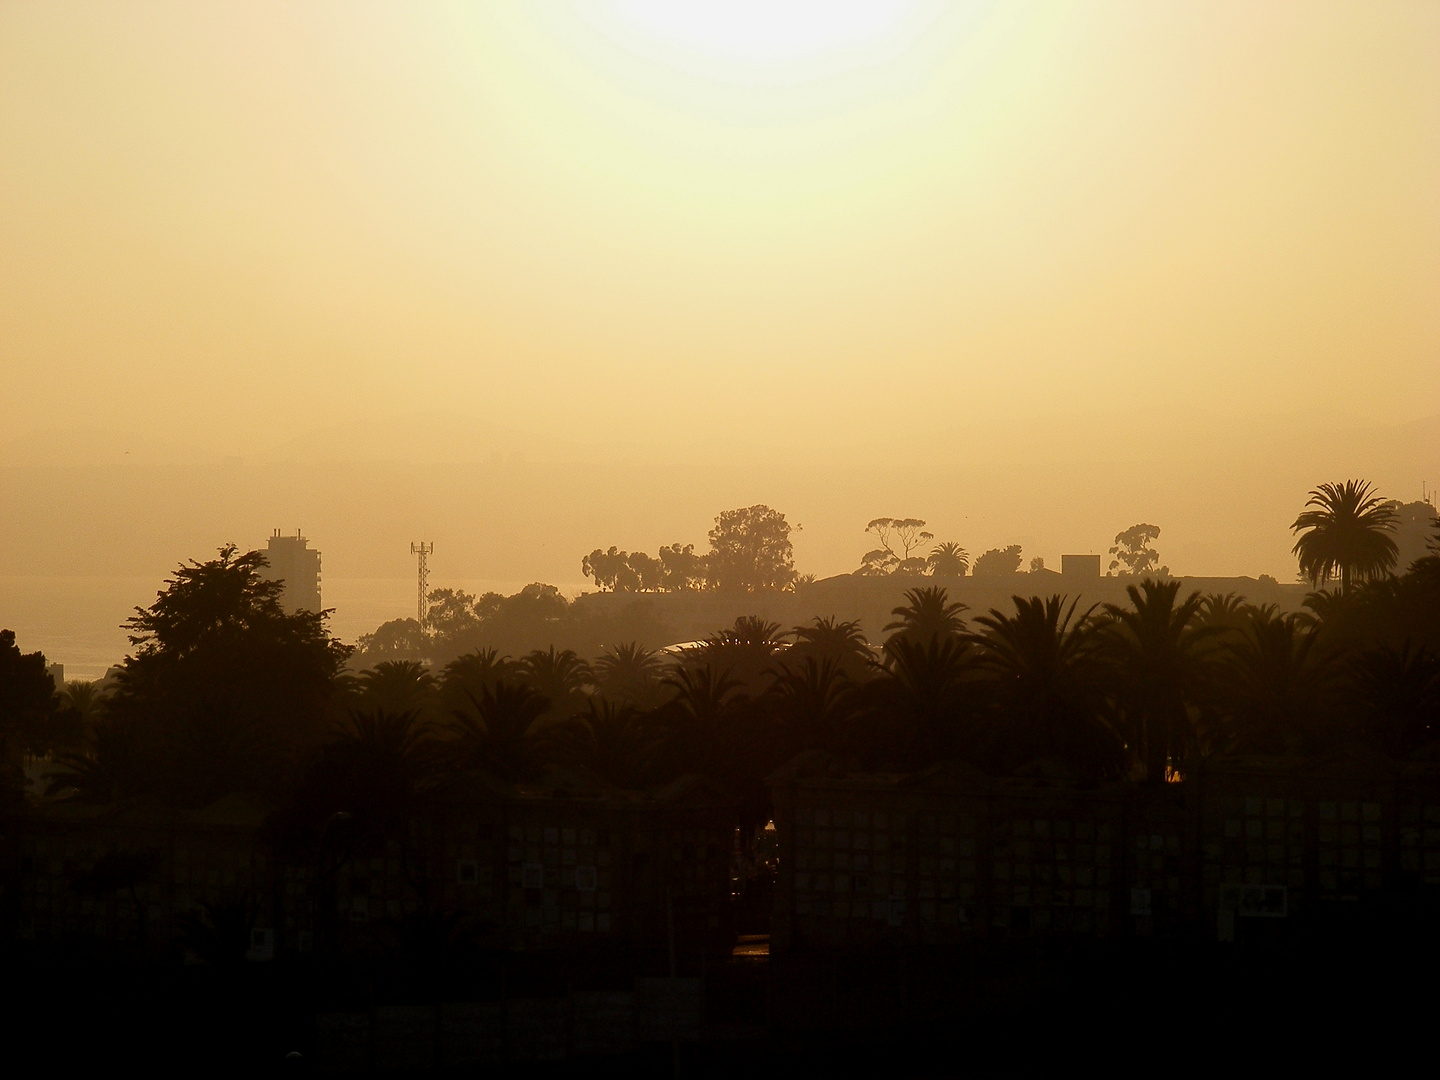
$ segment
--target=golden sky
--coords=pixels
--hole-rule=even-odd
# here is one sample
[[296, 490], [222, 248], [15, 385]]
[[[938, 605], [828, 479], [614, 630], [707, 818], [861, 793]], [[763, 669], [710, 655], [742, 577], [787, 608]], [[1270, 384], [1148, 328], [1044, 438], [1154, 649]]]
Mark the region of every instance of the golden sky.
[[[142, 433], [227, 454], [312, 431], [433, 412], [598, 447], [649, 446], [738, 461], [835, 460], [960, 465], [997, 431], [1009, 431], [1015, 459], [1060, 470], [1068, 456], [1113, 452], [1129, 416], [1161, 443], [1182, 412], [1193, 435], [1214, 424], [1312, 416], [1395, 425], [1440, 414], [1440, 5], [1432, 3], [964, 3], [705, 5], [684, 10], [655, 2], [335, 4], [331, 3], [0, 4], [0, 427], [6, 440], [66, 428]], [[945, 506], [885, 505], [882, 483], [813, 511], [836, 519], [960, 515]], [[1152, 511], [1125, 495], [1123, 474], [1091, 537], [1044, 536], [1057, 551], [1091, 546]], [[1440, 472], [1434, 456], [1377, 478], [1408, 499]], [[1205, 550], [1283, 551], [1285, 532], [1248, 546], [1214, 525]], [[814, 570], [847, 570], [865, 541], [856, 526]], [[1308, 474], [1303, 439], [1279, 465], [1303, 487], [1336, 476]], [[600, 516], [594, 542], [655, 547]], [[767, 486], [725, 481], [711, 500], [759, 501]], [[697, 531], [690, 519], [653, 525], [660, 543]]]

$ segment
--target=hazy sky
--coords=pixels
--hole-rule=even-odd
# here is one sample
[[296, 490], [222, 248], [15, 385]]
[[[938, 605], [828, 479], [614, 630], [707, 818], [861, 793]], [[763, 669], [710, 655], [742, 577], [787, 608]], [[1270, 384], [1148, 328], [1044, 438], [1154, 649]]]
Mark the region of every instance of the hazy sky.
[[[1033, 488], [980, 468], [964, 498], [998, 516], [991, 532], [958, 538], [978, 550], [1022, 531], [1053, 559], [1162, 512], [1127, 487], [1125, 462], [1170, 453], [1200, 482], [1209, 443], [1235, 476], [1282, 472], [1270, 518], [1192, 507], [1183, 537], [1201, 572], [1273, 571], [1305, 487], [1365, 470], [1406, 499], [1440, 476], [1440, 459], [1337, 460], [1329, 426], [1401, 425], [1440, 414], [1440, 8], [1436, 3], [715, 4], [615, 3], [12, 3], [0, 4], [0, 427], [6, 440], [73, 440], [37, 432], [102, 430], [178, 447], [176, 466], [331, 430], [335, 459], [372, 457], [364, 432], [439, 412], [447, 424], [560, 438], [596, 457], [650, 452], [729, 474], [632, 524], [648, 491], [596, 483], [554, 513], [555, 529], [636, 548], [693, 538], [717, 510], [792, 493], [791, 516], [836, 523], [811, 569], [832, 573], [855, 565], [870, 516], [919, 514], [960, 532], [970, 510], [925, 492], [1002, 440], [1015, 467], [1046, 475], [1063, 502], [1069, 461], [1114, 459], [1085, 497], [1115, 496], [1067, 533], [1044, 534]], [[250, 500], [242, 544], [296, 523], [305, 506]], [[316, 509], [302, 523], [340, 559], [365, 516], [351, 509], [331, 520]], [[486, 567], [480, 548], [459, 577], [559, 577], [560, 556]], [[1261, 461], [1240, 462], [1236, 426], [1274, 421], [1285, 427]], [[870, 472], [858, 493], [811, 482], [828, 458]], [[222, 515], [182, 539], [197, 556], [245, 523]], [[398, 541], [430, 520], [369, 508]], [[594, 545], [566, 538], [564, 566]], [[0, 544], [15, 574], [15, 523]], [[435, 486], [436, 500], [480, 497]]]

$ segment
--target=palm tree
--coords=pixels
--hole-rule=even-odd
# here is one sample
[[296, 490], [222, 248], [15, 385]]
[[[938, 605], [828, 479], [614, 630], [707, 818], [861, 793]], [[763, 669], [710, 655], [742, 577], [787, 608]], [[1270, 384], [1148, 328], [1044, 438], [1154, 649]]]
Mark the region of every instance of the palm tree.
[[663, 673], [663, 664], [657, 654], [633, 641], [616, 645], [597, 659], [594, 668], [600, 693], [611, 701], [636, 705], [653, 705]]
[[364, 708], [369, 711], [396, 714], [411, 712], [418, 713], [434, 704], [436, 687], [434, 678], [425, 665], [417, 661], [384, 661], [360, 673], [357, 685]]
[[1358, 702], [1363, 732], [1383, 751], [1395, 757], [1406, 757], [1440, 738], [1440, 656], [1426, 648], [1415, 648], [1408, 639], [1398, 648], [1383, 644], [1362, 654], [1354, 662], [1354, 692]]
[[711, 664], [678, 668], [663, 681], [675, 693], [662, 710], [662, 717], [657, 717], [665, 727], [663, 748], [672, 765], [679, 769], [714, 774], [719, 766], [721, 747], [741, 696], [742, 684], [729, 676], [728, 671], [718, 671]]
[[536, 778], [543, 765], [543, 740], [536, 721], [550, 708], [550, 699], [536, 692], [530, 685], [500, 682], [492, 686], [482, 687], [479, 695], [470, 697], [473, 711], [460, 709], [453, 713], [460, 726], [457, 757], [464, 767], [479, 768], [504, 781], [513, 782]]
[[1301, 533], [1292, 550], [1299, 558], [1301, 572], [1314, 584], [1320, 585], [1339, 573], [1343, 593], [1349, 592], [1352, 579], [1368, 580], [1382, 576], [1393, 567], [1399, 551], [1389, 531], [1395, 520], [1394, 506], [1373, 493], [1369, 482], [1351, 480], [1341, 484], [1323, 484], [1312, 491], [1305, 506], [1314, 508], [1301, 513], [1291, 527], [1294, 532]]
[[556, 732], [560, 755], [582, 766], [620, 788], [633, 789], [643, 786], [648, 768], [653, 739], [643, 712], [628, 704], [618, 704], [610, 700], [593, 698], [586, 702], [584, 710], [561, 725]]
[[1045, 757], [1065, 759], [1092, 777], [1117, 776], [1124, 761], [1124, 744], [1105, 717], [1107, 686], [1097, 630], [1090, 608], [1076, 620], [1074, 600], [1067, 606], [1059, 595], [1048, 598], [1015, 598], [1016, 612], [1012, 617], [994, 609], [975, 620], [986, 629], [974, 639], [980, 648], [977, 664], [988, 676], [992, 750], [1000, 766], [1012, 768]]
[[468, 700], [466, 693], [478, 695], [482, 687], [491, 686], [502, 680], [515, 681], [518, 664], [508, 656], [500, 654], [495, 647], [481, 649], [459, 656], [445, 665], [441, 678], [441, 693], [450, 708], [464, 707]]
[[947, 589], [935, 586], [907, 590], [904, 594], [907, 604], [892, 609], [891, 614], [897, 618], [883, 628], [886, 633], [895, 632], [896, 636], [904, 636], [923, 644], [934, 638], [942, 639], [957, 636], [964, 632], [964, 622], [960, 613], [967, 609], [963, 603], [949, 603]]
[[1318, 631], [1312, 619], [1295, 614], [1281, 616], [1268, 606], [1253, 611], [1242, 642], [1229, 648], [1225, 690], [1229, 714], [1224, 733], [1225, 748], [1233, 752], [1275, 754], [1290, 752], [1315, 752], [1327, 730], [1336, 670], [1319, 648]]
[[73, 789], [78, 802], [105, 804], [141, 793], [151, 779], [153, 759], [137, 721], [105, 716], [89, 730], [86, 749], [56, 754], [55, 762], [60, 768], [47, 774], [47, 796]]
[[772, 714], [784, 730], [785, 753], [792, 756], [802, 750], [816, 748], [838, 754], [855, 712], [855, 687], [839, 660], [833, 657], [803, 656], [797, 665], [783, 667], [771, 688]]
[[874, 655], [860, 626], [859, 620], [840, 620], [833, 616], [813, 618], [812, 625], [794, 627], [791, 633], [796, 641], [782, 662], [785, 667], [795, 667], [803, 663], [806, 658], [812, 658], [822, 663], [830, 661], [852, 681], [859, 682], [868, 676], [873, 667]]
[[887, 674], [866, 687], [869, 744], [864, 755], [877, 763], [916, 768], [956, 755], [972, 757], [976, 749], [974, 723], [976, 717], [975, 652], [970, 642], [961, 637], [932, 635], [925, 641], [896, 634], [886, 645]]
[[925, 563], [933, 576], [944, 578], [965, 576], [969, 568], [969, 553], [956, 542], [944, 542], [937, 546], [931, 553]]
[[1203, 604], [1197, 591], [1177, 603], [1180, 582], [1146, 580], [1139, 586], [1127, 586], [1131, 609], [1107, 603], [1106, 610], [1110, 617], [1108, 641], [1121, 673], [1118, 694], [1123, 709], [1132, 722], [1131, 737], [1138, 748], [1150, 783], [1165, 781], [1168, 767], [1183, 768], [1196, 740], [1190, 711], [1203, 695], [1210, 674], [1206, 643], [1220, 632], [1220, 627], [1197, 625]]
[[519, 679], [536, 693], [548, 699], [555, 710], [566, 710], [579, 703], [586, 690], [594, 684], [594, 674], [589, 664], [573, 650], [568, 649], [557, 651], [552, 644], [548, 650], [533, 650], [518, 662]]
[[732, 625], [704, 638], [699, 648], [687, 651], [683, 665], [688, 668], [709, 668], [722, 675], [753, 698], [761, 696], [774, 677], [774, 659], [777, 652], [786, 647], [780, 625], [757, 616], [740, 616]]

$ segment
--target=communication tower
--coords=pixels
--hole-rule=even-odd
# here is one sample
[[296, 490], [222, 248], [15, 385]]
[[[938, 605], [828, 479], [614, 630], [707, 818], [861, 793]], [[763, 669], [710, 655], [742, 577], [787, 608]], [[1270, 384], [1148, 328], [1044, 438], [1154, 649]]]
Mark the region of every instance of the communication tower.
[[417, 604], [418, 620], [422, 630], [425, 628], [427, 613], [428, 574], [428, 555], [434, 551], [434, 543], [421, 542], [411, 544], [411, 553], [418, 556], [418, 593]]

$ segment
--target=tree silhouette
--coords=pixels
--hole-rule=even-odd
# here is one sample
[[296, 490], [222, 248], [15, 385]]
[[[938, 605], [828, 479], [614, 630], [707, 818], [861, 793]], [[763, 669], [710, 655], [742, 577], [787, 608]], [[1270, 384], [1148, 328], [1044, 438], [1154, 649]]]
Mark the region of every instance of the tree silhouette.
[[372, 712], [403, 713], [419, 713], [432, 707], [436, 702], [436, 686], [434, 678], [422, 663], [407, 660], [382, 662], [360, 673], [356, 686], [363, 708]]
[[135, 652], [122, 667], [108, 710], [118, 723], [139, 726], [140, 743], [155, 754], [148, 772], [156, 794], [183, 805], [205, 805], [232, 791], [275, 792], [304, 744], [320, 735], [349, 648], [330, 638], [325, 628], [327, 613], [285, 612], [278, 601], [284, 585], [264, 578], [265, 556], [258, 551], [239, 556], [234, 545], [226, 545], [215, 560], [180, 566], [150, 608], [140, 610], [126, 623]]
[[884, 631], [923, 644], [934, 638], [943, 639], [964, 633], [964, 621], [960, 614], [968, 608], [962, 603], [949, 601], [947, 589], [934, 586], [907, 590], [904, 594], [907, 603], [892, 609], [893, 621], [885, 625]]
[[856, 688], [839, 660], [832, 656], [818, 657], [812, 655], [798, 658], [798, 663], [784, 666], [778, 673], [770, 691], [773, 715], [783, 730], [784, 756], [792, 756], [804, 749], [817, 748], [836, 754], [842, 753], [857, 706]]
[[550, 700], [527, 685], [501, 682], [491, 687], [482, 687], [479, 695], [472, 698], [472, 710], [459, 709], [453, 713], [460, 726], [459, 737], [455, 750], [457, 762], [465, 767], [482, 769], [499, 779], [512, 783], [536, 778], [544, 765], [545, 741], [537, 721], [550, 708]]
[[0, 629], [0, 768], [5, 774], [0, 783], [14, 791], [21, 783], [22, 756], [27, 753], [42, 752], [46, 749], [47, 736], [57, 709], [55, 686], [48, 672], [44, 654], [37, 652], [22, 655], [17, 645], [14, 631]]
[[590, 699], [579, 713], [565, 721], [555, 732], [555, 744], [560, 759], [582, 766], [620, 789], [642, 788], [648, 776], [655, 739], [644, 714], [632, 705], [601, 699]]
[[872, 672], [874, 657], [858, 620], [839, 620], [833, 616], [815, 617], [809, 625], [795, 626], [791, 632], [796, 642], [780, 662], [783, 667], [795, 667], [812, 658], [820, 662], [832, 662], [851, 682], [858, 683], [868, 680]]
[[783, 514], [761, 504], [745, 508], [727, 511], [718, 515], [709, 534], [711, 550], [707, 560], [707, 575], [714, 588], [749, 591], [782, 589], [792, 585], [795, 576], [792, 545], [789, 536], [791, 529]]
[[507, 656], [501, 655], [497, 649], [490, 647], [472, 651], [454, 659], [445, 665], [441, 676], [440, 689], [445, 704], [451, 709], [462, 708], [470, 702], [470, 695], [478, 696], [483, 687], [492, 687], [501, 680], [515, 681], [518, 677], [518, 664]]
[[530, 687], [538, 695], [547, 699], [555, 711], [563, 715], [579, 705], [586, 691], [594, 682], [594, 673], [589, 664], [571, 649], [557, 651], [553, 645], [546, 650], [534, 649], [518, 662], [518, 680]]
[[1353, 579], [1363, 581], [1382, 576], [1394, 566], [1398, 551], [1389, 531], [1395, 520], [1394, 506], [1373, 493], [1369, 482], [1351, 480], [1340, 484], [1323, 484], [1312, 491], [1305, 506], [1313, 508], [1301, 513], [1291, 527], [1299, 536], [1292, 550], [1299, 558], [1301, 573], [1315, 585], [1323, 584], [1338, 573], [1341, 579], [1341, 592], [1348, 595]]
[[1018, 572], [1022, 561], [1021, 545], [1011, 545], [1002, 549], [989, 549], [975, 560], [971, 568], [973, 575], [977, 577], [1002, 576]]
[[664, 667], [658, 655], [634, 642], [618, 644], [596, 659], [594, 668], [598, 691], [610, 702], [648, 707], [658, 703], [658, 695]]
[[962, 756], [973, 759], [976, 752], [974, 722], [976, 714], [973, 648], [957, 633], [912, 636], [902, 633], [894, 636], [886, 643], [888, 674], [865, 688], [869, 729], [864, 735], [863, 755], [872, 762], [913, 769], [947, 757]]
[[1407, 757], [1440, 740], [1440, 657], [1427, 649], [1414, 647], [1408, 640], [1399, 649], [1382, 644], [1359, 655], [1353, 662], [1353, 692], [1357, 699], [1362, 731], [1381, 751], [1398, 758]]
[[1137, 746], [1150, 783], [1164, 783], [1169, 765], [1182, 770], [1196, 747], [1191, 711], [1205, 694], [1210, 680], [1212, 650], [1207, 648], [1220, 629], [1197, 624], [1202, 602], [1197, 592], [1178, 602], [1179, 581], [1159, 583], [1147, 578], [1139, 587], [1127, 586], [1131, 608], [1106, 604], [1110, 620], [1108, 638], [1120, 672], [1117, 695], [1130, 724], [1133, 745]]
[[1159, 555], [1150, 545], [1160, 534], [1160, 528], [1150, 524], [1140, 523], [1115, 535], [1115, 545], [1108, 551], [1114, 557], [1108, 567], [1112, 573], [1118, 570], [1122, 576], [1140, 576], [1148, 574], [1168, 575], [1168, 567], [1159, 566]]
[[889, 553], [897, 564], [904, 564], [909, 558], [912, 550], [934, 538], [932, 533], [924, 530], [926, 521], [914, 518], [900, 519], [884, 517], [874, 519], [867, 524], [865, 531], [875, 535], [883, 550]]
[[1060, 595], [1046, 599], [1014, 597], [1015, 615], [1006, 615], [994, 609], [975, 621], [985, 629], [975, 640], [980, 647], [977, 664], [988, 676], [990, 750], [999, 768], [1013, 768], [1041, 758], [1061, 758], [1091, 777], [1119, 776], [1125, 762], [1124, 743], [1105, 716], [1108, 685], [1096, 626], [1089, 610], [1075, 619], [1076, 601], [1066, 606]]
[[1233, 751], [1270, 754], [1315, 753], [1333, 734], [1333, 695], [1337, 670], [1319, 646], [1319, 636], [1313, 621], [1297, 614], [1280, 616], [1269, 606], [1253, 610], [1242, 640], [1228, 649], [1226, 698], [1231, 712], [1221, 730], [1223, 748]]
[[969, 559], [968, 552], [958, 544], [953, 542], [944, 542], [933, 549], [926, 561], [930, 573], [937, 578], [964, 577], [969, 569]]

